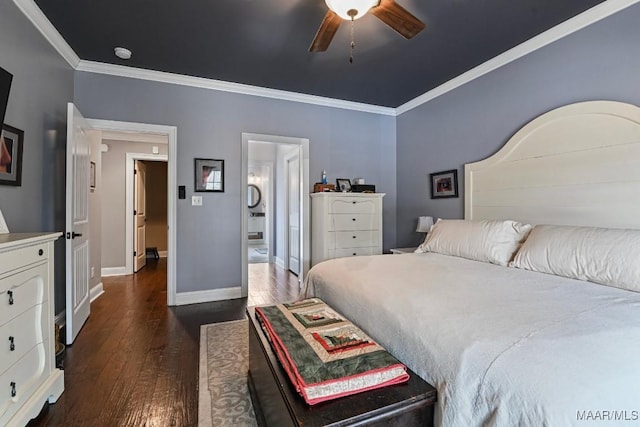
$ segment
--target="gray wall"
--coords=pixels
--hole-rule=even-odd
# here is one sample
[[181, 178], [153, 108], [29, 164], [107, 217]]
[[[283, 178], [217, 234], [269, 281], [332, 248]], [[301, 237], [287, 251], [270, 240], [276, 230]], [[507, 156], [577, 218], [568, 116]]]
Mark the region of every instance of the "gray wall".
[[[396, 130], [394, 117], [208, 90], [83, 72], [75, 74], [75, 100], [85, 117], [178, 126], [177, 182], [187, 187], [187, 200], [178, 200], [177, 215], [177, 292], [215, 289], [241, 285], [240, 233], [241, 187], [241, 132], [310, 138], [310, 170], [311, 184], [319, 180], [322, 170], [326, 169], [330, 178], [363, 176], [388, 196], [384, 198], [384, 248], [395, 246]], [[193, 191], [193, 161], [195, 157], [225, 159], [225, 193], [203, 193], [203, 207], [192, 207], [189, 202]]]
[[[462, 218], [464, 214], [464, 183], [463, 164], [483, 159], [493, 154], [522, 126], [542, 113], [566, 104], [590, 100], [615, 100], [640, 105], [640, 3], [554, 43], [399, 116], [397, 122], [397, 183], [398, 187], [397, 214], [397, 245], [415, 244], [419, 236], [415, 232], [417, 217], [421, 215], [449, 218]], [[430, 200], [428, 173], [457, 168], [460, 182], [460, 197], [455, 199]]]
[[[0, 206], [10, 230], [14, 232], [53, 231], [63, 231], [65, 227], [65, 149], [66, 127], [66, 103], [73, 100], [73, 70], [41, 35], [11, 1], [1, 1], [0, 6], [0, 66], [14, 75], [5, 122], [24, 131], [22, 186], [18, 187], [0, 186]], [[64, 260], [64, 240], [60, 239], [55, 244], [55, 309], [58, 314], [65, 307]]]
[[[158, 146], [160, 154], [167, 154], [167, 144], [156, 144], [107, 140], [101, 141], [108, 146], [108, 151], [102, 153], [101, 181], [102, 201], [102, 268], [116, 268], [125, 267], [126, 259], [125, 255], [126, 245], [126, 159], [127, 153], [137, 153], [152, 154], [152, 146]], [[87, 118], [87, 113], [83, 112]]]

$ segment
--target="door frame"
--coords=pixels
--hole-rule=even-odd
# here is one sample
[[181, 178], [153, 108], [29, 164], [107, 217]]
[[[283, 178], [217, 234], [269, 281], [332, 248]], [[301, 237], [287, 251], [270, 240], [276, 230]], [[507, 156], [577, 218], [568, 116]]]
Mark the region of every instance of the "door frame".
[[289, 161], [298, 156], [299, 167], [301, 167], [301, 158], [299, 150], [297, 151], [293, 151], [284, 156], [284, 170], [283, 174], [284, 184], [284, 211], [283, 241], [284, 245], [283, 252], [283, 268], [286, 270], [290, 270], [289, 241], [289, 231], [290, 225], [289, 216], [290, 218], [289, 204], [290, 200], [289, 185]]
[[132, 214], [134, 210], [134, 176], [133, 169], [136, 160], [144, 160], [168, 162], [168, 155], [144, 153], [131, 153], [127, 152], [125, 166], [125, 210], [126, 214], [125, 227], [125, 231], [126, 235], [125, 240], [125, 274], [134, 274], [133, 260], [134, 244], [134, 220]]
[[283, 144], [299, 145], [300, 161], [301, 207], [300, 216], [301, 220], [300, 247], [301, 270], [298, 279], [300, 287], [310, 267], [310, 232], [309, 187], [309, 138], [290, 137], [262, 134], [248, 133], [242, 132], [241, 166], [241, 239], [241, 263], [242, 267], [241, 280], [241, 297], [248, 297], [248, 241], [247, 237], [248, 215], [247, 196], [248, 174], [248, 155], [249, 141]]
[[[167, 283], [167, 305], [172, 306], [176, 305], [176, 287], [177, 277], [176, 273], [177, 243], [177, 203], [175, 191], [177, 187], [177, 126], [171, 126], [119, 121], [96, 119], [86, 119], [96, 130], [153, 134], [166, 136], [168, 140], [167, 170], [168, 178], [168, 186], [167, 193], [168, 201], [167, 212], [168, 218]], [[132, 204], [131, 196], [125, 199]], [[132, 259], [127, 257], [128, 262], [132, 263]], [[126, 234], [132, 238], [130, 233]], [[129, 214], [125, 217], [129, 218]]]

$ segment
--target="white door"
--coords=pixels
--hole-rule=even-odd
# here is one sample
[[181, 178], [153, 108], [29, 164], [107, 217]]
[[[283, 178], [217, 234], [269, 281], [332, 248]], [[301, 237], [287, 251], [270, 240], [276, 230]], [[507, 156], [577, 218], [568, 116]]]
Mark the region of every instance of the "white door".
[[288, 195], [288, 243], [289, 265], [289, 270], [298, 276], [300, 269], [300, 169], [299, 154], [287, 159], [288, 181], [287, 187]]
[[91, 128], [74, 104], [69, 103], [67, 113], [66, 181], [66, 344], [72, 344], [88, 317], [90, 312], [89, 281], [89, 175]]
[[134, 166], [134, 245], [134, 272], [137, 272], [146, 265], [146, 194], [145, 190], [146, 178], [146, 167], [144, 163], [135, 159]]

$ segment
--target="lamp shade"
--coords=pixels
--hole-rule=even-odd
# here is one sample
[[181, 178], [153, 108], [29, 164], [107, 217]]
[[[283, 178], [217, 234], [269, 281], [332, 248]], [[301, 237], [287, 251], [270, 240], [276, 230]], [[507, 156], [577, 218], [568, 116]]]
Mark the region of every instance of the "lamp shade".
[[348, 13], [349, 10], [355, 10], [358, 12], [352, 19], [358, 19], [363, 16], [373, 7], [379, 4], [380, 0], [325, 0], [327, 6], [341, 18], [347, 20], [352, 20]]
[[418, 222], [416, 230], [416, 232], [427, 233], [429, 232], [434, 222], [433, 221], [433, 217], [429, 216], [421, 216], [419, 217], [418, 218]]

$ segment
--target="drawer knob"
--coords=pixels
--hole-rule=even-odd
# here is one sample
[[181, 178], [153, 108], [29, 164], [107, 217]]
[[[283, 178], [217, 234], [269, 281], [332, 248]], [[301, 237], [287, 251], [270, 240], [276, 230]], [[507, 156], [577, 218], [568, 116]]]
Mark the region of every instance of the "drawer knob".
[[352, 221], [356, 221], [356, 218], [352, 218]]
[[44, 253], [43, 249], [39, 249], [38, 254], [40, 256], [42, 256]]
[[13, 295], [13, 291], [7, 291], [7, 292], [9, 299], [9, 305], [13, 305], [14, 303]]
[[11, 397], [16, 397], [16, 383], [12, 381], [11, 383], [10, 381], [11, 393]]
[[15, 345], [14, 340], [15, 340], [13, 336], [11, 336], [9, 337], [10, 345], [10, 351], [15, 351]]
[[356, 201], [352, 201], [352, 204], [356, 204]]
[[357, 239], [356, 238], [355, 234], [354, 236], [352, 236], [353, 239]]
[[354, 252], [352, 255], [355, 256], [358, 254]]

